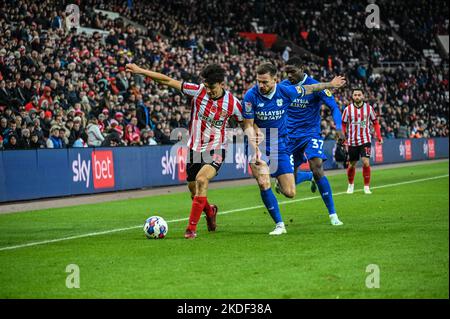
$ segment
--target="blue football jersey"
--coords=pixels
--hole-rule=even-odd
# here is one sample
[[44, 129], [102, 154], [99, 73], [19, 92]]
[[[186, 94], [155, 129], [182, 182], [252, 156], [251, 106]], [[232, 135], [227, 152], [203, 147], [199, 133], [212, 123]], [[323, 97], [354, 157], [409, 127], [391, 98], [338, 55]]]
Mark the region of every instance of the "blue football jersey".
[[[288, 127], [289, 137], [296, 138], [307, 136], [321, 135], [321, 108], [322, 104], [326, 104], [331, 109], [334, 121], [338, 130], [342, 130], [342, 123], [341, 114], [338, 106], [335, 101], [334, 97], [329, 90], [324, 90], [319, 92], [315, 92], [307, 95], [296, 98], [292, 103], [288, 109]], [[290, 85], [295, 87], [305, 85], [317, 84], [319, 82], [305, 74], [305, 76], [301, 82], [293, 85], [287, 79], [281, 82], [281, 85]]]
[[273, 92], [267, 96], [260, 93], [257, 85], [254, 86], [246, 92], [243, 101], [243, 115], [244, 119], [254, 119], [255, 124], [259, 127], [265, 129], [274, 128], [278, 129], [278, 137], [286, 137], [288, 133], [287, 118], [287, 111], [289, 107], [294, 100], [302, 98], [305, 94], [305, 89], [301, 86], [287, 85], [277, 84]]

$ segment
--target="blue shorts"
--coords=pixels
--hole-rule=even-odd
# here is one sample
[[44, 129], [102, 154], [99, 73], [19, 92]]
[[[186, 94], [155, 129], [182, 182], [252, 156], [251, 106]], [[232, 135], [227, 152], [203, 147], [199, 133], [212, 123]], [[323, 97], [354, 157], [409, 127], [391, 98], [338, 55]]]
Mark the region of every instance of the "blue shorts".
[[[294, 163], [291, 155], [286, 152], [282, 153], [275, 157], [270, 156], [269, 158], [270, 158], [268, 163], [269, 167], [271, 170], [271, 177], [277, 177], [284, 174], [293, 174], [294, 172]], [[272, 172], [273, 167], [272, 169], [271, 165], [276, 169]]]
[[275, 144], [270, 147], [266, 147], [265, 151], [267, 163], [269, 166], [271, 173], [271, 177], [276, 177], [285, 174], [293, 174], [294, 170], [294, 162], [290, 153], [288, 145], [288, 138], [280, 138]]
[[325, 161], [327, 158], [323, 150], [323, 146], [324, 142], [322, 137], [319, 135], [314, 136], [306, 136], [298, 138], [291, 138], [289, 141], [289, 149], [293, 157], [293, 161], [294, 167], [297, 167], [308, 160], [314, 158], [320, 158]]

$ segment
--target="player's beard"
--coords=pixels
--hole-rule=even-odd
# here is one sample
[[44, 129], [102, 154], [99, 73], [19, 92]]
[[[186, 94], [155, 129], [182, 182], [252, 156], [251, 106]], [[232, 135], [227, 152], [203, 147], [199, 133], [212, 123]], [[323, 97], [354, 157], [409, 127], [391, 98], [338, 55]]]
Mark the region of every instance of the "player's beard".
[[271, 88], [267, 88], [266, 91], [263, 91], [260, 87], [259, 90], [262, 95], [267, 95], [271, 93], [274, 88], [273, 87]]
[[358, 101], [354, 101], [354, 105], [357, 107], [361, 107], [363, 105], [364, 101], [362, 100]]

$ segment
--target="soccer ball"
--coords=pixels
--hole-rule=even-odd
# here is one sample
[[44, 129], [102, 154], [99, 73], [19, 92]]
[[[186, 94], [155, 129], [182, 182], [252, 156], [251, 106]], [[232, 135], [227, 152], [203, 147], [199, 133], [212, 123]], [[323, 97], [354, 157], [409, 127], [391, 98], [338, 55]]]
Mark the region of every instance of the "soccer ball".
[[153, 216], [148, 218], [145, 222], [143, 229], [146, 237], [150, 239], [162, 239], [166, 237], [168, 231], [168, 227], [167, 223], [162, 217], [158, 216]]

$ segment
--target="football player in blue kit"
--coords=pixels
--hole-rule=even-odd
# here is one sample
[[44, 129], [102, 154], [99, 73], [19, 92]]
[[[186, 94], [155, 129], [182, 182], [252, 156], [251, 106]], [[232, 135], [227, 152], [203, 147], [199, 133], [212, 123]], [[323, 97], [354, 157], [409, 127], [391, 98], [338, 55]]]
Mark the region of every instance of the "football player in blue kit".
[[[341, 113], [332, 93], [327, 89], [326, 90], [311, 93], [298, 98], [293, 101], [288, 109], [288, 120], [289, 148], [294, 160], [294, 175], [296, 178], [296, 184], [313, 178], [317, 186], [328, 211], [330, 219], [332, 225], [338, 226], [343, 224], [339, 219], [335, 208], [331, 188], [328, 180], [324, 173], [322, 162], [328, 159], [323, 151], [323, 138], [321, 135], [321, 108], [323, 103], [330, 108], [336, 127], [337, 138], [344, 140], [345, 138], [342, 129]], [[288, 78], [280, 83], [282, 85], [291, 85], [295, 87], [320, 83], [308, 75], [304, 71], [303, 63], [299, 57], [293, 57], [286, 62], [285, 71]], [[298, 172], [298, 167], [305, 161], [305, 157], [309, 164], [311, 172]], [[276, 190], [281, 193], [285, 192], [281, 184], [277, 184]]]
[[[277, 199], [271, 190], [270, 176], [275, 177], [286, 197], [293, 198], [296, 193], [296, 187], [294, 175], [294, 164], [291, 158], [291, 153], [288, 147], [289, 142], [287, 116], [288, 107], [297, 99], [315, 92], [331, 88], [339, 88], [345, 84], [345, 78], [336, 76], [331, 82], [308, 85], [293, 85], [277, 84], [277, 69], [273, 64], [266, 62], [259, 65], [256, 70], [257, 84], [247, 91], [243, 100], [243, 112], [245, 133], [248, 137], [249, 144], [254, 152], [256, 158], [251, 161], [252, 172], [259, 186], [262, 200], [276, 225], [270, 235], [280, 235], [287, 232], [281, 216]], [[262, 130], [266, 141], [260, 142], [256, 129]], [[267, 163], [262, 157], [261, 147], [265, 154], [268, 158]]]

